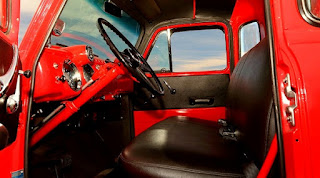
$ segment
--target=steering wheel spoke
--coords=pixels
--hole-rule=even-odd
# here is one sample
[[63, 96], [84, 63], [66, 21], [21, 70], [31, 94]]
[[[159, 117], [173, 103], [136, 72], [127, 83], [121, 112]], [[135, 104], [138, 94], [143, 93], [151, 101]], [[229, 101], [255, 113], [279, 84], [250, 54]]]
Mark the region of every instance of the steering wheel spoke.
[[[130, 72], [134, 78], [135, 78], [141, 83], [146, 86], [147, 89], [151, 92], [156, 95], [162, 95], [164, 94], [164, 90], [162, 85], [159, 79], [156, 75], [152, 68], [150, 66], [138, 51], [121, 32], [116, 29], [113, 25], [106, 20], [101, 18], [99, 18], [97, 24], [97, 26], [102, 36], [106, 42], [110, 49], [119, 60]], [[129, 47], [122, 52], [121, 53], [118, 49], [107, 34], [103, 26], [105, 25], [110, 29], [123, 41]], [[147, 72], [151, 74], [151, 78], [147, 77], [148, 76], [144, 73]], [[152, 82], [152, 77], [153, 79], [156, 82]]]

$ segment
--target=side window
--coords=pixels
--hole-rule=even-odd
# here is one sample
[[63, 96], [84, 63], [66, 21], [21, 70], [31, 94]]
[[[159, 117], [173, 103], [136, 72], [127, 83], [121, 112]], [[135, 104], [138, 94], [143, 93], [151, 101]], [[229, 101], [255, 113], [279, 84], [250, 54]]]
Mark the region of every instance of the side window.
[[257, 44], [260, 42], [260, 33], [259, 26], [257, 22], [251, 22], [241, 27], [240, 32], [240, 55], [241, 57]]
[[0, 27], [1, 31], [6, 32], [8, 28], [8, 13], [9, 15], [8, 9], [9, 11], [8, 6], [9, 8], [8, 0], [2, 0], [0, 3]]
[[174, 72], [186, 72], [209, 71], [222, 70], [227, 67], [226, 42], [225, 34], [222, 28], [218, 27], [210, 27], [210, 29], [206, 28], [200, 29], [202, 28], [192, 29], [175, 29], [171, 30], [171, 35], [168, 39], [168, 31], [163, 31], [159, 34], [157, 39], [152, 49], [148, 58], [148, 62], [152, 68], [156, 71], [167, 72], [171, 71]]
[[163, 31], [158, 34], [156, 41], [148, 58], [148, 62], [151, 67], [152, 65], [153, 70], [156, 71], [166, 72], [170, 71], [169, 57], [168, 44], [168, 35], [167, 31]]
[[200, 71], [204, 71], [221, 70], [225, 69], [227, 65], [226, 52], [226, 48], [225, 35], [222, 30], [217, 28], [218, 29], [211, 29], [195, 30], [176, 32], [172, 34], [171, 39], [172, 66], [173, 72], [181, 72]]

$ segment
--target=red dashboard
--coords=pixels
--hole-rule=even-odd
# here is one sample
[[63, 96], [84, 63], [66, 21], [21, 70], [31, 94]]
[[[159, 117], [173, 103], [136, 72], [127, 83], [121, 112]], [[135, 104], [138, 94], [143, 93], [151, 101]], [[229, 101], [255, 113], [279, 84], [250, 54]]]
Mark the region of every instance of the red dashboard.
[[[37, 67], [37, 73], [35, 82], [34, 101], [37, 103], [55, 101], [62, 101], [72, 99], [80, 95], [85, 88], [90, 86], [96, 79], [106, 74], [107, 72], [106, 68], [112, 67], [113, 63], [109, 61], [106, 61], [93, 54], [92, 50], [89, 46], [83, 45], [79, 45], [75, 46], [67, 47], [53, 46], [47, 47], [43, 52]], [[127, 75], [122, 75], [113, 80], [92, 98], [93, 101], [97, 101], [114, 100], [115, 96], [124, 93], [133, 92], [133, 80]]]

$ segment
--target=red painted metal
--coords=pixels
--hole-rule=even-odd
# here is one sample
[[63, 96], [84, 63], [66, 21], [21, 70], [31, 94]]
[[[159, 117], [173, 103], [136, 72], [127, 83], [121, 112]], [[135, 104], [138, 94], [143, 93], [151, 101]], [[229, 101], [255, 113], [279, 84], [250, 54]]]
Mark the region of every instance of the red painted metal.
[[318, 0], [311, 0], [311, 10], [312, 14], [316, 16], [316, 17], [320, 17], [320, 1]]
[[[106, 70], [102, 67], [106, 64], [104, 60], [100, 59], [97, 57], [94, 58], [93, 62], [89, 61], [86, 52], [86, 45], [77, 45], [75, 46], [67, 47], [63, 47], [53, 46], [49, 48], [45, 48], [42, 54], [41, 59], [38, 64], [37, 69], [37, 73], [35, 83], [34, 97], [34, 101], [37, 103], [55, 101], [62, 101], [73, 98], [81, 94], [81, 90], [77, 91], [72, 90], [68, 84], [68, 82], [59, 80], [63, 74], [63, 65], [65, 60], [71, 60], [71, 62], [75, 64], [81, 76], [82, 86], [86, 85], [87, 82], [84, 77], [83, 72], [83, 65], [90, 64], [92, 68], [97, 75], [94, 75], [93, 78], [95, 80], [101, 76], [106, 75]], [[122, 77], [114, 80], [106, 87], [99, 92], [93, 99], [96, 101], [103, 101], [98, 99], [104, 96], [103, 102], [107, 100], [114, 100], [113, 96], [134, 91], [133, 90], [133, 83], [130, 77]], [[112, 67], [107, 65], [110, 69]]]
[[[304, 21], [299, 13], [297, 1], [275, 0], [271, 0], [270, 4], [272, 17], [276, 58], [278, 92], [280, 93], [280, 107], [283, 131], [283, 142], [285, 151], [286, 177], [320, 177], [320, 172], [317, 167], [320, 156], [318, 152], [320, 145], [318, 142], [318, 127], [320, 124], [318, 117], [318, 110], [320, 94], [320, 86], [316, 81], [320, 76], [317, 62], [320, 57], [318, 51], [320, 43], [320, 30]], [[19, 48], [23, 70], [32, 70], [33, 66], [36, 62], [37, 57], [40, 53], [50, 31], [64, 3], [64, 0], [43, 0]], [[19, 117], [19, 124], [16, 141], [0, 152], [1, 161], [0, 166], [1, 177], [11, 177], [11, 172], [23, 169], [24, 163], [26, 132], [27, 115], [31, 90], [31, 80], [22, 76], [22, 89], [21, 93], [22, 111]], [[265, 33], [264, 8], [263, 1], [247, 0], [237, 0], [230, 22], [232, 26], [233, 34], [233, 47], [235, 63], [239, 60], [239, 30], [242, 25], [250, 21], [256, 20], [260, 25], [261, 37], [265, 38]], [[60, 113], [49, 123], [32, 137], [31, 144], [35, 144], [57, 125], [66, 119], [97, 92], [96, 87], [101, 89], [113, 79], [122, 74], [123, 69], [114, 66], [106, 73], [111, 75], [107, 77], [103, 75], [100, 79], [96, 74], [94, 78], [99, 80], [93, 86], [86, 89], [77, 100], [66, 102], [66, 109]], [[213, 121], [217, 120], [219, 115], [225, 118], [225, 108], [209, 108], [214, 110], [198, 109], [151, 111], [146, 112], [142, 111], [134, 111], [136, 124], [140, 122], [142, 126], [137, 127], [137, 134], [157, 121], [173, 115], [181, 115], [180, 111], [186, 111], [185, 115], [198, 117], [202, 113], [201, 117], [205, 119], [210, 116], [214, 116]], [[293, 103], [285, 97], [283, 92], [284, 88], [283, 81], [287, 73], [290, 74], [293, 87], [298, 96], [298, 107], [295, 111], [296, 119], [296, 127], [291, 127], [287, 120], [286, 106]], [[17, 43], [17, 28], [19, 21], [18, 10], [15, 6], [19, 4], [19, 0], [12, 0], [13, 4], [12, 9], [13, 15], [11, 19], [11, 31], [6, 35], [0, 33], [1, 38]], [[144, 54], [145, 57], [157, 35], [162, 29], [206, 25], [221, 25], [226, 29], [223, 23], [195, 23], [160, 28], [154, 33]], [[207, 72], [160, 74], [164, 76], [199, 75], [216, 74], [209, 71]], [[224, 71], [219, 71], [222, 73], [229, 73], [229, 62], [228, 63], [228, 69]], [[156, 112], [164, 112], [158, 118]], [[125, 82], [119, 85], [126, 85]], [[230, 34], [226, 34], [228, 39]], [[149, 117], [151, 113], [154, 117]], [[229, 44], [227, 46], [229, 52]], [[150, 125], [148, 119], [150, 119]]]
[[[320, 148], [319, 139], [319, 130], [320, 120], [318, 119], [320, 102], [320, 84], [316, 81], [320, 78], [319, 67], [319, 63], [320, 55], [319, 51], [320, 41], [320, 28], [310, 25], [303, 19], [298, 10], [298, 5], [297, 1], [284, 1], [270, 0], [272, 18], [276, 61], [278, 91], [280, 100], [280, 112], [282, 121], [283, 139], [285, 156], [286, 177], [320, 177], [320, 171], [318, 167], [320, 156], [319, 152]], [[284, 79], [289, 73], [293, 90], [297, 93], [298, 105], [294, 112], [295, 116], [296, 126], [292, 127], [287, 120], [286, 106], [293, 104], [293, 101], [286, 98], [284, 92]]]
[[123, 68], [118, 66], [117, 64], [109, 63], [104, 66], [102, 66], [102, 69], [106, 70], [107, 72], [96, 80], [94, 84], [82, 91], [81, 95], [72, 101], [68, 101], [64, 102], [65, 106], [65, 108], [52, 118], [43, 126], [37, 131], [33, 134], [31, 138], [30, 145], [31, 147], [35, 145], [37, 143], [44, 137], [61, 123], [65, 121], [72, 115], [79, 110], [79, 108], [89, 100], [98, 92], [113, 81], [115, 79], [120, 76], [125, 75], [126, 70], [123, 70]]
[[2, 0], [0, 5], [1, 11], [1, 15], [0, 19], [2, 26], [1, 24], [0, 31], [1, 29], [0, 37], [7, 39], [13, 44], [17, 45], [18, 43], [18, 39], [20, 16], [20, 0], [12, 0], [8, 1]]
[[134, 119], [135, 131], [135, 135], [138, 135], [145, 130], [156, 123], [161, 121], [169, 117], [174, 116], [184, 116], [193, 117], [201, 119], [213, 121], [217, 122], [220, 119], [225, 119], [226, 115], [226, 108], [224, 107], [216, 107], [212, 108], [203, 108], [181, 109], [169, 109], [163, 110], [141, 111], [134, 111]]
[[[68, 99], [76, 96], [80, 94], [80, 91], [77, 92], [71, 89], [66, 81], [63, 82], [57, 79], [61, 77], [63, 74], [62, 70], [63, 64], [66, 59], [69, 59], [73, 61], [73, 54], [70, 52], [63, 49], [46, 48], [43, 52], [41, 59], [38, 64], [37, 69], [37, 73], [35, 83], [34, 97], [34, 101], [38, 103], [42, 102], [51, 101], [56, 101]], [[54, 68], [55, 63], [59, 67]]]
[[278, 149], [277, 140], [277, 136], [275, 133], [275, 136], [274, 136], [270, 147], [267, 155], [261, 168], [257, 177], [258, 178], [263, 178], [267, 177], [269, 173], [271, 168], [273, 165], [275, 159], [277, 155]]
[[[52, 0], [43, 0], [40, 5], [31, 23], [19, 48], [20, 57], [22, 64], [22, 70], [31, 70], [32, 71], [32, 67], [35, 62], [37, 56], [41, 50], [42, 43], [45, 43], [46, 36], [54, 22], [55, 17], [58, 16], [58, 11], [62, 8], [63, 2], [62, 0], [50, 1]], [[26, 137], [26, 127], [28, 107], [29, 100], [30, 94], [31, 83], [29, 78], [21, 77], [22, 82], [21, 85], [22, 86], [21, 95], [22, 111], [20, 114], [16, 140], [10, 145], [4, 149], [0, 151], [0, 158], [1, 156], [0, 166], [1, 178], [7, 178], [11, 177], [11, 172], [19, 170], [23, 170], [24, 166], [25, 157], [25, 147], [29, 145], [25, 145]], [[12, 23], [12, 28], [18, 27], [19, 13], [19, 0], [13, 0], [12, 10], [17, 13], [17, 16], [13, 16], [14, 23]], [[18, 31], [12, 29], [8, 37], [14, 41], [18, 41], [17, 34], [18, 36]]]
[[246, 23], [250, 22], [251, 21], [257, 21], [259, 25], [260, 29], [261, 38], [262, 40], [265, 36], [266, 31], [265, 30], [265, 22], [264, 7], [264, 3], [263, 1], [253, 0], [237, 0], [230, 21], [231, 27], [232, 25], [233, 37], [233, 44], [234, 60], [234, 64], [236, 65], [240, 58], [239, 33], [239, 31], [242, 26]]
[[0, 28], [2, 32], [6, 32], [8, 28], [8, 18], [7, 11], [7, 7], [10, 7], [7, 5], [7, 1], [1, 1], [0, 4], [1, 2], [0, 6], [1, 10], [0, 12], [1, 12], [0, 16], [1, 14], [0, 23], [1, 24]]
[[196, 0], [193, 0], [193, 15], [192, 19], [195, 19], [196, 17]]

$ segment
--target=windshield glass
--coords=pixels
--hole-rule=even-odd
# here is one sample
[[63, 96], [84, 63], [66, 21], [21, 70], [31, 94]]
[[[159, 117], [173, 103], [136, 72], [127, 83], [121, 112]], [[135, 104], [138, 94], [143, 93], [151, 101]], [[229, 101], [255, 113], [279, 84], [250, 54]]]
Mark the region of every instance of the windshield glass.
[[[136, 44], [138, 37], [140, 33], [140, 27], [137, 21], [136, 21], [123, 11], [120, 18], [107, 13], [103, 11], [104, 5], [104, 0], [69, 0], [64, 8], [62, 13], [59, 18], [65, 22], [65, 29], [60, 37], [52, 36], [51, 43], [70, 46], [75, 45], [89, 45], [93, 48], [93, 52], [101, 58], [104, 59], [110, 59], [112, 62], [115, 58], [113, 54], [102, 37], [96, 25], [98, 18], [104, 18], [112, 24], [134, 45]], [[118, 49], [127, 48], [120, 38], [116, 37], [114, 33], [108, 33]]]
[[40, 3], [40, 0], [21, 0], [20, 3], [20, 22], [18, 40], [18, 41], [19, 46], [21, 42], [31, 21]]

